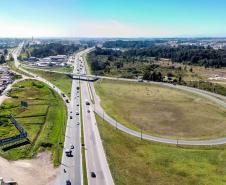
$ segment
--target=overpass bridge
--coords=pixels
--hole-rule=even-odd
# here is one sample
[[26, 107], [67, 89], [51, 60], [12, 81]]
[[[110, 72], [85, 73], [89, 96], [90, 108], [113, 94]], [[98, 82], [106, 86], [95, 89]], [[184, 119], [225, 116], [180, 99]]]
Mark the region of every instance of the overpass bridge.
[[95, 81], [99, 79], [103, 79], [116, 80], [129, 81], [136, 82], [140, 80], [138, 79], [131, 79], [116, 77], [110, 77], [97, 75], [93, 75], [81, 73], [67, 72], [58, 71], [47, 69], [42, 68], [32, 67], [22, 64], [19, 65], [24, 68], [29, 69], [44, 71], [48, 72], [64, 74], [67, 75], [73, 79], [78, 79], [86, 81]]
[[[101, 78], [102, 77], [94, 75], [90, 75], [75, 73], [71, 73], [65, 72], [64, 74], [69, 76], [73, 79], [77, 79], [87, 81], [95, 81]], [[57, 71], [53, 71], [51, 72], [55, 72]]]

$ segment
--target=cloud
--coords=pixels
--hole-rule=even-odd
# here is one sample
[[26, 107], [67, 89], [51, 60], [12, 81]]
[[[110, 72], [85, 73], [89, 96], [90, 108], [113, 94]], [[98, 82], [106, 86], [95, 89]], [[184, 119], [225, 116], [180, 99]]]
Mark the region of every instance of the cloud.
[[141, 28], [141, 27], [134, 25], [125, 24], [121, 22], [113, 20], [109, 20], [109, 21], [95, 21], [89, 22], [91, 21], [82, 22], [78, 23], [73, 30], [73, 35], [80, 37], [131, 37], [144, 36], [151, 35], [151, 33], [147, 30]]

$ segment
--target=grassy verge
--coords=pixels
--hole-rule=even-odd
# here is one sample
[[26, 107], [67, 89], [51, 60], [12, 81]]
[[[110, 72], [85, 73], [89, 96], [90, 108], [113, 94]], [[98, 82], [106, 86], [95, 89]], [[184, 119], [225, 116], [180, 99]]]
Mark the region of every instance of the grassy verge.
[[87, 60], [88, 54], [86, 53], [84, 54], [82, 55], [84, 56], [82, 56], [85, 63], [86, 69], [87, 74], [91, 74], [92, 73], [90, 63], [87, 62]]
[[[40, 151], [47, 150], [52, 152], [52, 156], [54, 165], [57, 166], [60, 164], [63, 147], [65, 127], [66, 126], [67, 114], [65, 105], [61, 97], [46, 85], [43, 83], [33, 80], [25, 80], [14, 85], [13, 89], [8, 93], [12, 98], [5, 101], [0, 108], [0, 130], [4, 129], [5, 132], [1, 132], [1, 137], [4, 138], [8, 137], [10, 135], [14, 134], [15, 128], [12, 132], [13, 127], [7, 118], [8, 115], [13, 114], [16, 119], [21, 125], [28, 133], [29, 144], [18, 147], [16, 147], [6, 151], [0, 150], [0, 155], [1, 155], [8, 159], [14, 160], [26, 158], [31, 158], [35, 155]], [[22, 100], [28, 102], [28, 108], [23, 108], [19, 105]], [[11, 129], [5, 129], [6, 127]], [[0, 149], [2, 149], [6, 146], [4, 146]]]
[[29, 69], [33, 68], [35, 71], [36, 69], [40, 71], [45, 70], [51, 71], [64, 72], [73, 72], [73, 68], [72, 66], [64, 67], [52, 66], [54, 67], [41, 67], [41, 68], [33, 66], [33, 67], [26, 64], [28, 63], [22, 63], [24, 68]]
[[82, 162], [83, 178], [83, 185], [88, 185], [87, 171], [86, 166], [85, 150], [84, 141], [84, 136], [83, 123], [82, 110], [81, 105], [82, 107], [81, 93], [81, 89], [80, 91], [80, 111], [81, 127], [81, 134], [82, 150]]
[[47, 80], [59, 88], [70, 97], [71, 93], [71, 91], [72, 79], [68, 76], [64, 74], [57, 73], [51, 72], [42, 71], [33, 69], [26, 69], [26, 70], [36, 74]]
[[102, 106], [106, 112], [118, 121], [124, 124], [128, 127], [140, 131], [141, 129], [145, 132], [159, 136], [176, 138], [203, 139], [226, 136], [226, 126], [225, 121], [226, 117], [225, 113], [225, 109], [211, 101], [208, 100], [200, 96], [186, 92], [178, 90], [155, 85], [140, 83], [129, 82], [109, 80], [103, 80], [95, 83], [95, 88], [101, 99]]
[[126, 134], [117, 130], [97, 116], [96, 117], [97, 121], [103, 143], [113, 178], [116, 185], [138, 185], [136, 184], [148, 185], [152, 184], [159, 185], [188, 185], [192, 184], [199, 185], [222, 185], [226, 183], [226, 148], [223, 146], [216, 148], [185, 148], [145, 141]]
[[30, 77], [34, 77], [24, 72], [17, 68], [16, 67], [14, 63], [14, 61], [10, 61], [8, 62], [7, 63], [8, 67], [12, 70], [22, 75], [23, 75]]

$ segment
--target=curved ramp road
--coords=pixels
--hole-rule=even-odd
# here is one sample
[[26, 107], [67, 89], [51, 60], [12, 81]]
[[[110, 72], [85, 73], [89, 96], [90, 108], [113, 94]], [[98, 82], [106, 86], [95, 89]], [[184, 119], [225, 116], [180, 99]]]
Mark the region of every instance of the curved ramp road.
[[[113, 126], [120, 130], [136, 137], [151, 141], [166, 143], [170, 144], [191, 145], [216, 145], [225, 144], [226, 142], [226, 137], [222, 138], [205, 140], [182, 140], [163, 138], [154, 136], [147, 134], [142, 134], [141, 136], [141, 133], [126, 127], [122, 124], [118, 122], [108, 115], [102, 108], [100, 104], [100, 100], [98, 96], [96, 94], [95, 89], [93, 83], [90, 83], [91, 89], [93, 93], [94, 97], [95, 105], [95, 111], [99, 116], [103, 118], [109, 123]], [[182, 86], [177, 86], [169, 84], [153, 82], [149, 82], [149, 83], [167, 86], [168, 87], [175, 88], [193, 93], [195, 93], [207, 98], [221, 105], [226, 108], [226, 103], [223, 101], [215, 97], [210, 93], [205, 91], [205, 93], [201, 90], [196, 89]], [[219, 97], [224, 98], [220, 95], [216, 97]]]
[[[65, 136], [64, 148], [61, 163], [60, 169], [60, 173], [56, 180], [56, 185], [65, 185], [67, 180], [70, 180], [72, 185], [82, 185], [83, 183], [82, 167], [81, 150], [81, 137], [80, 116], [75, 114], [77, 113], [76, 112], [80, 110], [79, 107], [81, 107], [76, 105], [80, 103], [80, 98], [76, 96], [76, 92], [74, 90], [73, 92], [73, 87], [77, 86], [78, 85], [78, 81], [73, 81], [72, 86], [72, 90], [71, 95], [72, 93], [71, 103], [66, 103], [69, 99], [65, 94], [63, 98], [63, 99], [67, 108], [68, 116], [72, 116], [72, 120], [68, 118]], [[34, 79], [38, 80], [43, 82], [49, 86], [54, 90], [55, 90], [61, 97], [63, 93], [61, 90], [45, 79], [38, 76], [22, 68], [20, 68], [20, 64], [17, 58], [23, 46], [23, 43], [19, 45], [19, 46], [13, 53], [14, 58], [15, 62], [15, 66], [21, 70], [22, 71], [32, 76], [34, 76]], [[71, 145], [74, 145], [74, 148], [72, 152], [73, 157], [68, 157], [64, 154], [66, 150], [71, 148]]]
[[[85, 149], [86, 159], [86, 163], [88, 183], [90, 185], [114, 185], [114, 184], [103, 147], [98, 128], [96, 124], [95, 116], [91, 106], [87, 106], [85, 102], [86, 99], [90, 100], [87, 82], [81, 81], [82, 108], [84, 131], [84, 138], [86, 150]], [[56, 184], [57, 185], [61, 185], [66, 184], [66, 179], [71, 179], [72, 185], [76, 185], [83, 184], [82, 179], [82, 173], [79, 172], [81, 168], [81, 148], [75, 144], [75, 148], [80, 157], [77, 161], [75, 166], [73, 166], [74, 162], [72, 161], [68, 162], [67, 157], [63, 154], [61, 169], [61, 173]], [[81, 115], [78, 115], [80, 104], [79, 106], [80, 101], [79, 94], [76, 88], [80, 85], [78, 80], [73, 80], [72, 84], [71, 97], [71, 106], [68, 106], [68, 112], [73, 113], [69, 115], [71, 115], [79, 117], [76, 121], [76, 123], [80, 123], [79, 119]], [[70, 120], [68, 120], [67, 128], [66, 132], [65, 141], [65, 149], [69, 149], [71, 145], [67, 145], [69, 140], [72, 144], [74, 140], [81, 144], [80, 132], [72, 130], [72, 126]], [[79, 67], [81, 71], [84, 71], [84, 67], [78, 65], [80, 61], [82, 63], [80, 55], [84, 53], [90, 51], [89, 50], [82, 51], [75, 56], [74, 70], [73, 74]], [[31, 73], [22, 68], [19, 69], [23, 71], [46, 83], [52, 87], [56, 90], [61, 94], [62, 92], [56, 87], [46, 80]], [[68, 171], [66, 174], [62, 173], [62, 172], [66, 167]], [[91, 172], [95, 172], [96, 176], [95, 178], [91, 176]], [[19, 67], [20, 65], [16, 59], [15, 62], [16, 66]], [[78, 136], [77, 139], [72, 135], [73, 133]], [[72, 112], [76, 110], [76, 114]], [[80, 125], [76, 128], [80, 128]], [[71, 137], [73, 139], [67, 139]]]

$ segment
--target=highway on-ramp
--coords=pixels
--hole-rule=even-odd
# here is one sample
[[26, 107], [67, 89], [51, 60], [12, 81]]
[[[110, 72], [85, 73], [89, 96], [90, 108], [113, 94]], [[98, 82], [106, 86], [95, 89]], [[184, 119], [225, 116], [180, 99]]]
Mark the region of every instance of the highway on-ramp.
[[[80, 98], [77, 92], [75, 90], [74, 92], [74, 87], [78, 86], [78, 82], [77, 81], [73, 81], [72, 85], [71, 98], [71, 102], [69, 99], [60, 89], [45, 79], [40, 77], [39, 76], [28, 71], [23, 68], [20, 67], [20, 64], [16, 57], [19, 56], [19, 55], [23, 46], [22, 42], [17, 49], [13, 52], [14, 62], [15, 60], [15, 66], [23, 72], [28, 74], [34, 77], [34, 79], [41, 81], [45, 83], [57, 92], [63, 99], [67, 108], [68, 116], [68, 118], [66, 128], [64, 146], [63, 152], [60, 169], [60, 173], [57, 179], [55, 184], [58, 185], [62, 185], [66, 184], [67, 179], [68, 180], [70, 181], [72, 185], [82, 185], [83, 183], [82, 167], [81, 150], [81, 130], [80, 117], [77, 113], [80, 109]], [[72, 151], [72, 155], [71, 157], [67, 157], [65, 153], [66, 150], [70, 150], [71, 149]]]
[[[57, 179], [56, 185], [61, 185], [66, 184], [66, 180], [70, 180], [72, 185], [78, 185], [83, 184], [82, 164], [81, 143], [81, 124], [83, 124], [84, 128], [84, 137], [86, 164], [88, 183], [90, 185], [115, 185], [108, 165], [107, 160], [102, 143], [97, 125], [92, 105], [86, 105], [86, 99], [91, 103], [90, 96], [88, 86], [88, 82], [84, 81], [79, 81], [77, 78], [72, 81], [71, 100], [70, 104], [66, 103], [68, 111], [68, 117], [67, 127], [65, 135], [64, 151], [62, 159], [60, 174]], [[26, 73], [35, 77], [35, 79], [39, 80], [47, 84], [51, 87], [62, 96], [63, 92], [48, 81], [42, 78], [37, 75], [32, 73], [21, 67], [21, 65], [17, 59], [17, 55], [18, 56], [23, 46], [22, 43], [14, 53], [15, 63], [16, 67], [22, 71]], [[74, 69], [73, 73], [80, 71], [81, 73], [85, 72], [85, 66], [81, 56], [85, 53], [89, 51], [89, 49], [79, 53], [75, 54]], [[69, 158], [65, 155], [65, 151], [69, 149], [72, 145], [75, 147], [73, 151], [73, 157]], [[80, 117], [80, 92], [77, 87], [81, 87], [81, 92], [82, 106], [81, 104], [83, 123], [81, 123]], [[64, 101], [68, 100], [68, 96], [64, 95]], [[92, 171], [95, 176], [91, 175]]]

